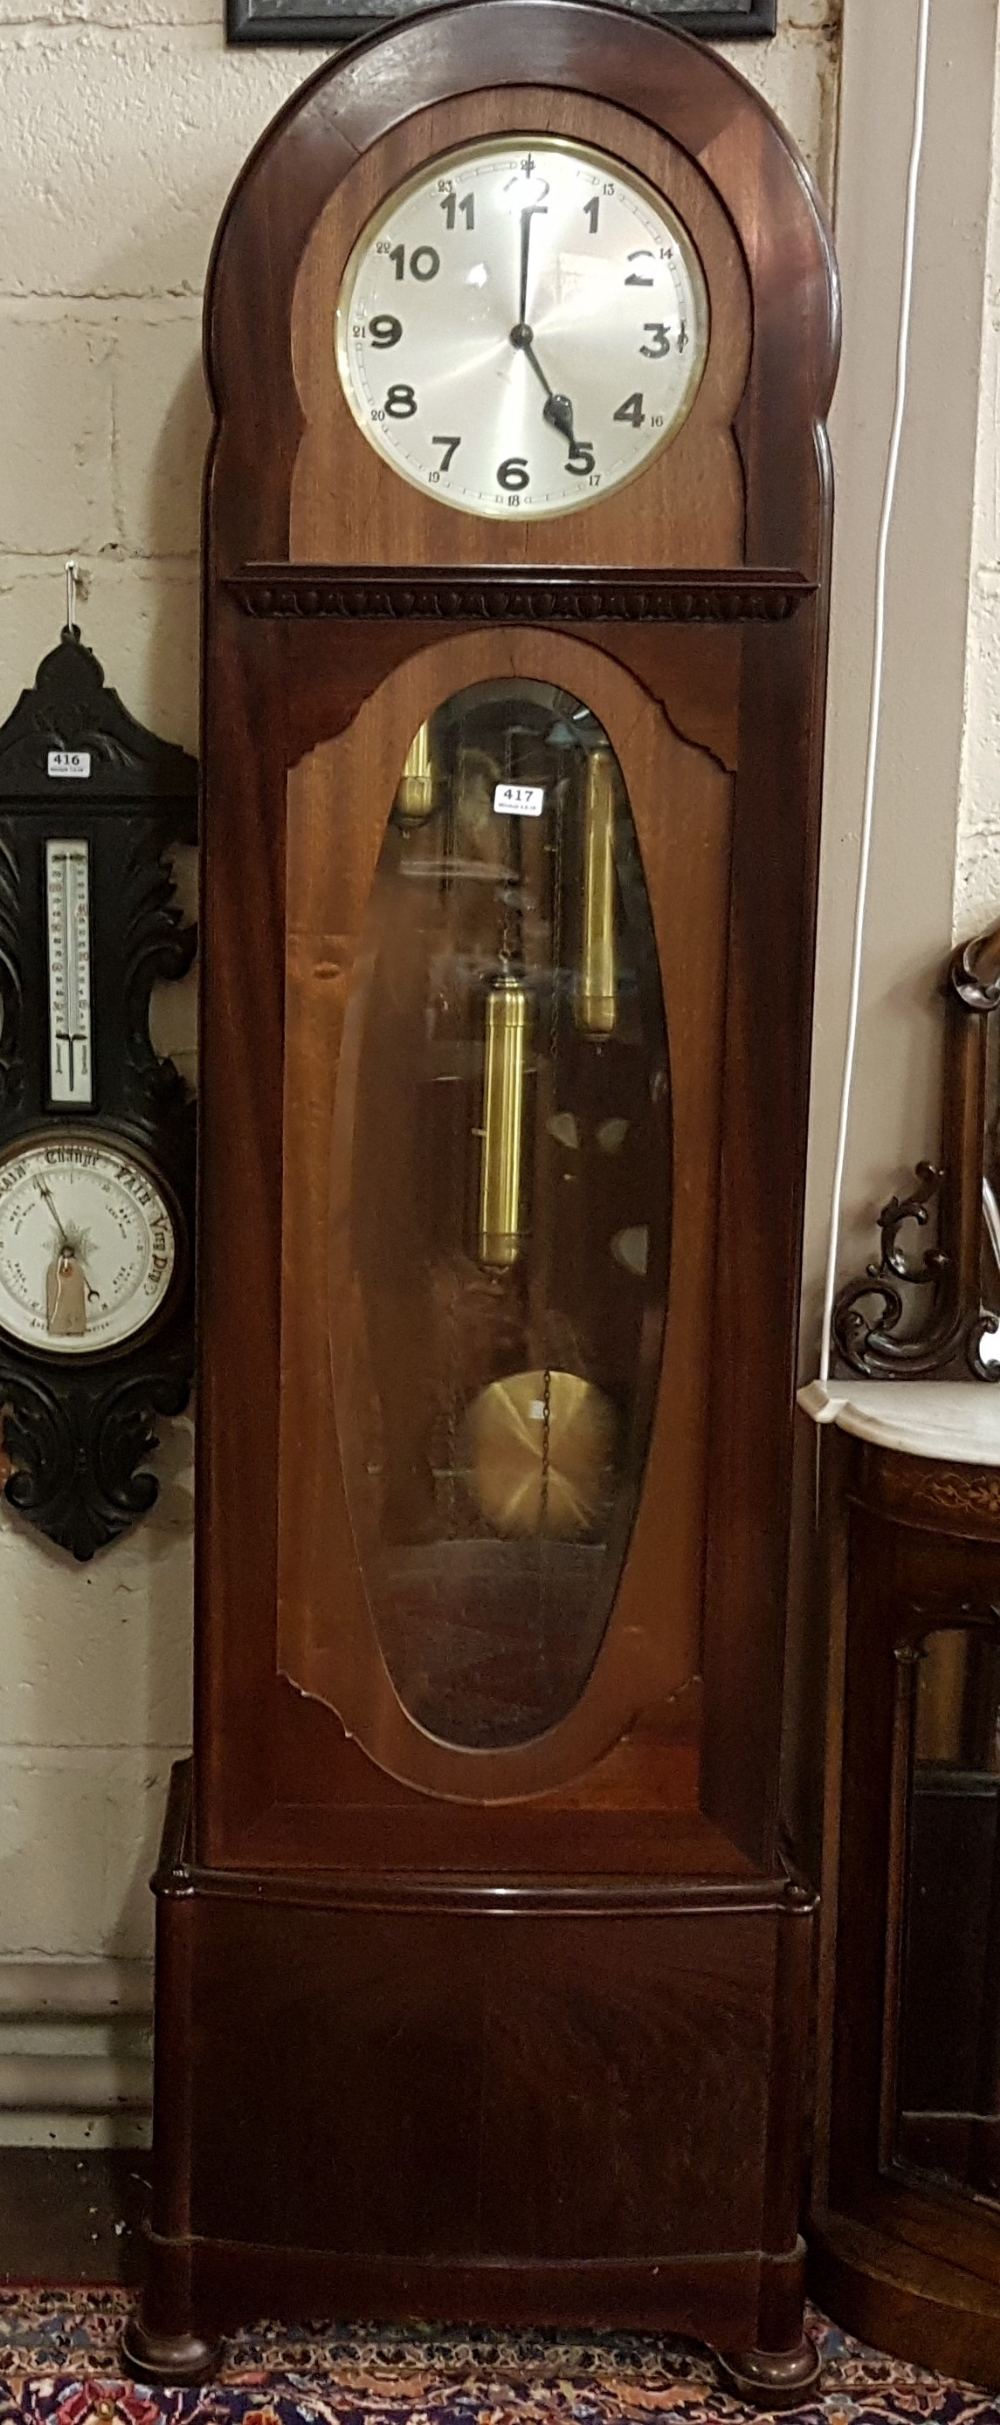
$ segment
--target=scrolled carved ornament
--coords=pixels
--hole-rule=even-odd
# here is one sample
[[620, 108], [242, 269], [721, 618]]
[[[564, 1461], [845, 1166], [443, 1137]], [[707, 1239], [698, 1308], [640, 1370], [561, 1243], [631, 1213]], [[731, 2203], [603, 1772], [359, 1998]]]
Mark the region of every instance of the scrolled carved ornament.
[[[1000, 1034], [1000, 926], [955, 954], [946, 978], [946, 1047], [943, 1137], [940, 1161], [917, 1164], [914, 1187], [906, 1196], [893, 1195], [879, 1214], [881, 1254], [838, 1292], [833, 1339], [843, 1367], [864, 1377], [925, 1378], [967, 1374], [986, 1382], [1000, 1381], [1000, 1363], [987, 1354], [987, 1343], [1000, 1333], [1000, 1235], [997, 1077]], [[915, 1257], [901, 1242], [910, 1224], [922, 1232], [932, 1225], [933, 1243]]]

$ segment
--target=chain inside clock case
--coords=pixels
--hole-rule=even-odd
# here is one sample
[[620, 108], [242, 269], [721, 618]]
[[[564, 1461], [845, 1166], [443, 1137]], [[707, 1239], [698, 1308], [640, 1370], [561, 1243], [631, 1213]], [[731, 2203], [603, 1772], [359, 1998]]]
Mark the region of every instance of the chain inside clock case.
[[195, 840], [197, 766], [186, 752], [153, 736], [127, 712], [74, 625], [68, 625], [0, 730], [0, 1393], [10, 1473], [4, 1494], [21, 1515], [82, 1561], [121, 1534], [154, 1504], [159, 1486], [145, 1463], [156, 1446], [155, 1417], [181, 1413], [189, 1391], [192, 1358], [191, 1273], [195, 1113], [182, 1076], [151, 1042], [148, 1011], [154, 982], [184, 976], [194, 958], [195, 932], [177, 904], [167, 854], [172, 844]]

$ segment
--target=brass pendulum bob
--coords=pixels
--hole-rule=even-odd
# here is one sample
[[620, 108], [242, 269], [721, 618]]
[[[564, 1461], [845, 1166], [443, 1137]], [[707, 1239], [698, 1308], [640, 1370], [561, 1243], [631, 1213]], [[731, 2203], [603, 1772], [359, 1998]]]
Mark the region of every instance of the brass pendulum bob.
[[404, 834], [417, 830], [443, 804], [447, 786], [434, 758], [429, 722], [420, 725], [409, 746], [394, 801], [393, 821]]
[[583, 899], [580, 961], [575, 996], [575, 1021], [581, 1032], [599, 1039], [613, 1033], [616, 1025], [616, 963], [613, 841], [615, 810], [615, 762], [608, 747], [599, 747], [587, 753], [583, 826]]
[[520, 1214], [528, 1005], [527, 991], [518, 978], [506, 973], [491, 987], [486, 1000], [483, 1095], [483, 1136], [479, 1200], [478, 1255], [484, 1267], [506, 1271], [517, 1262], [521, 1249]]
[[499, 1535], [582, 1539], [599, 1531], [613, 1478], [618, 1416], [609, 1397], [579, 1374], [556, 1369], [516, 1372], [487, 1384], [471, 1404], [464, 1424], [463, 1447], [470, 1490], [487, 1521]]

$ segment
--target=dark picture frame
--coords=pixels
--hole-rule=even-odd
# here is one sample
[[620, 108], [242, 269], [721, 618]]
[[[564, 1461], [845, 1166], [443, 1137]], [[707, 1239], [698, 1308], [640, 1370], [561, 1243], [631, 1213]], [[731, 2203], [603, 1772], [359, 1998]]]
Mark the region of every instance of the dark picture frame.
[[[231, 44], [280, 43], [289, 46], [321, 46], [328, 48], [357, 39], [414, 12], [413, 0], [226, 0], [227, 41]], [[642, 0], [642, 13], [685, 32], [713, 39], [767, 39], [777, 32], [777, 0]]]

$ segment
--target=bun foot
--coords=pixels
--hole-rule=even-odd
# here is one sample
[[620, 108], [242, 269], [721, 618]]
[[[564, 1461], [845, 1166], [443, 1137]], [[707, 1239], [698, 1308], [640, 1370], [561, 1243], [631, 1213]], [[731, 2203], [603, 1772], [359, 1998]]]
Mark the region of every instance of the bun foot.
[[129, 2373], [146, 2384], [183, 2386], [202, 2382], [218, 2367], [222, 2347], [221, 2340], [204, 2338], [193, 2332], [164, 2333], [147, 2328], [140, 2315], [132, 2315], [126, 2323], [121, 2338], [122, 2357]]
[[778, 2352], [756, 2349], [736, 2354], [718, 2352], [718, 2365], [725, 2385], [764, 2410], [781, 2411], [795, 2409], [818, 2392], [821, 2379], [821, 2363], [814, 2345], [804, 2337], [798, 2346], [790, 2351]]

